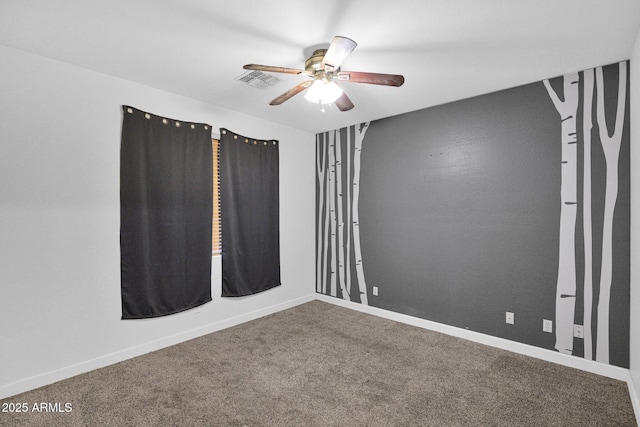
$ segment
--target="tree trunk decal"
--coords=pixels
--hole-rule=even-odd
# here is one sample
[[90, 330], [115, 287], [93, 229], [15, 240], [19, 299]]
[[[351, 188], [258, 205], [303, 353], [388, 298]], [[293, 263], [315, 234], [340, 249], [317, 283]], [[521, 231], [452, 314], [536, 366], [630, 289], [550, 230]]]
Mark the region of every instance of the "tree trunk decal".
[[335, 149], [336, 131], [329, 132], [329, 151], [330, 155], [329, 170], [329, 204], [328, 202], [330, 221], [330, 229], [329, 233], [330, 237], [331, 258], [330, 271], [330, 295], [335, 297], [337, 294], [336, 283], [337, 265], [336, 248], [337, 244], [336, 227], [335, 185], [336, 179], [336, 162]]
[[609, 364], [609, 312], [613, 267], [613, 223], [615, 207], [618, 193], [618, 163], [625, 117], [627, 72], [626, 62], [619, 62], [619, 71], [617, 107], [613, 134], [609, 136], [608, 126], [606, 122], [604, 100], [604, 83], [602, 67], [596, 68], [596, 77], [597, 99], [596, 108], [600, 139], [604, 153], [606, 166], [605, 203], [603, 225], [602, 250], [602, 258], [597, 318], [596, 361]]
[[551, 86], [548, 80], [544, 80], [544, 84], [561, 118], [561, 137], [562, 155], [561, 178], [561, 202], [559, 248], [559, 261], [556, 294], [556, 339], [555, 348], [560, 352], [570, 355], [573, 351], [573, 329], [575, 310], [576, 280], [575, 247], [575, 232], [577, 212], [577, 134], [576, 129], [579, 92], [579, 76], [577, 72], [563, 76], [563, 83], [564, 101], [559, 97]]
[[[348, 129], [347, 136], [345, 139], [346, 163], [346, 182], [347, 190], [345, 195], [346, 199], [345, 206], [347, 207], [346, 212], [346, 218], [343, 224], [346, 223], [347, 225], [352, 224], [351, 220], [352, 216], [351, 201], [351, 191], [348, 191], [350, 183], [352, 179], [351, 172], [351, 168], [352, 162], [350, 161], [351, 145], [352, 138]], [[351, 269], [351, 231], [348, 226], [346, 229], [345, 258], [345, 266], [344, 270], [345, 274], [345, 285], [348, 295], [351, 295], [351, 276], [352, 278]]]
[[[317, 292], [368, 305], [368, 301], [361, 250], [358, 207], [359, 197], [361, 152], [363, 140], [369, 123], [364, 123], [360, 125], [319, 134], [316, 140], [316, 161], [318, 185], [317, 190], [317, 278]], [[354, 294], [353, 287], [356, 281], [358, 287], [357, 298]]]
[[363, 266], [360, 239], [359, 213], [358, 208], [360, 181], [360, 168], [362, 145], [365, 133], [369, 125], [369, 121], [360, 125], [359, 129], [356, 129], [355, 135], [354, 154], [353, 202], [352, 213], [352, 222], [354, 241], [356, 270], [359, 287], [361, 303], [368, 306], [368, 298]]
[[[319, 196], [317, 204], [317, 213], [316, 226], [317, 230], [316, 235], [317, 246], [316, 253], [317, 262], [316, 269], [317, 274], [316, 283], [316, 292], [326, 293], [324, 278], [325, 267], [323, 270], [323, 261], [327, 259], [322, 256], [327, 252], [322, 250], [322, 242], [326, 242], [322, 235], [323, 231], [324, 204], [325, 198]], [[327, 160], [327, 156], [324, 144], [321, 144], [320, 140], [325, 135], [319, 134], [316, 137], [316, 170], [318, 182], [318, 192], [320, 195], [324, 194], [325, 180]]]
[[592, 195], [591, 176], [591, 153], [592, 109], [594, 89], [594, 70], [590, 69], [583, 72], [584, 97], [583, 104], [583, 180], [583, 213], [584, 267], [584, 312], [583, 317], [584, 359], [593, 360], [592, 349], [592, 319], [593, 297], [593, 256], [591, 199]]
[[342, 155], [342, 148], [340, 131], [336, 132], [335, 146], [336, 156], [335, 164], [336, 178], [337, 205], [336, 209], [337, 213], [337, 228], [338, 256], [338, 279], [343, 299], [350, 300], [349, 292], [346, 287], [345, 278], [345, 250], [343, 202]]
[[[327, 273], [329, 266], [329, 260], [328, 256], [329, 252], [329, 235], [330, 231], [329, 204], [329, 186], [326, 182], [324, 186], [325, 190], [319, 197], [324, 199], [323, 208], [324, 206], [324, 225], [322, 235], [323, 248], [322, 277], [322, 293], [326, 294], [328, 281], [327, 278]], [[329, 134], [327, 132], [324, 136], [323, 151], [326, 157], [325, 166], [325, 180], [329, 180], [328, 163], [329, 152], [328, 148], [329, 144], [328, 143]]]
[[[584, 358], [593, 360], [593, 331], [595, 331], [595, 361], [609, 364], [609, 320], [613, 271], [613, 237], [614, 215], [618, 195], [619, 159], [625, 121], [627, 81], [627, 61], [618, 63], [618, 89], [613, 133], [609, 132], [605, 108], [605, 85], [602, 67], [583, 71], [582, 127], [583, 141], [583, 185], [582, 189], [584, 260], [584, 310], [583, 314], [584, 336]], [[573, 326], [575, 311], [576, 279], [576, 261], [575, 254], [577, 195], [577, 147], [576, 118], [579, 101], [579, 74], [573, 73], [563, 77], [564, 100], [555, 92], [547, 79], [543, 82], [561, 118], [562, 144], [561, 203], [558, 278], [556, 293], [556, 350], [570, 355], [573, 351]], [[601, 264], [598, 287], [593, 283], [594, 251], [592, 209], [594, 209], [593, 198], [592, 141], [595, 136], [592, 132], [595, 119], [597, 123], [599, 139], [606, 166], [602, 231]], [[597, 296], [597, 322], [593, 321], [593, 305]], [[595, 97], [595, 115], [593, 110]]]

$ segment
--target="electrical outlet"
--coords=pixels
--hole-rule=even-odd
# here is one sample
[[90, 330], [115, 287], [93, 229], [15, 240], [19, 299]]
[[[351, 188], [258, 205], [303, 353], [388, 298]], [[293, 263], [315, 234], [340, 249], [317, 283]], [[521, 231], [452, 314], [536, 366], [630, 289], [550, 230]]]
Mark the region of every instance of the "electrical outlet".
[[372, 291], [373, 296], [378, 296], [378, 288], [377, 286], [373, 286]]
[[514, 324], [514, 313], [512, 312], [506, 312], [506, 323], [509, 324]]
[[584, 329], [583, 325], [574, 324], [574, 337], [579, 338], [584, 338]]
[[543, 331], [548, 333], [552, 333], [553, 331], [553, 321], [551, 320], [543, 319]]

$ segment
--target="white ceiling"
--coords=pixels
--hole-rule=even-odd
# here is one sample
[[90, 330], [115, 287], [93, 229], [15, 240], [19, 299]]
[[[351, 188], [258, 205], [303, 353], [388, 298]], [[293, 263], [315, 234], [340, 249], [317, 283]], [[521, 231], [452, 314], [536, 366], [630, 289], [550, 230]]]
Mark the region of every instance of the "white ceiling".
[[[475, 0], [326, 0], [318, 2], [239, 0], [221, 2], [213, 0], [0, 0], [0, 43], [9, 46], [179, 94], [300, 129], [317, 132], [381, 118], [523, 84], [629, 58], [640, 23], [640, 2], [636, 0]], [[246, 62], [300, 68], [313, 49], [327, 46], [335, 35], [347, 36], [360, 44], [341, 66], [345, 70], [404, 74], [406, 81], [401, 88], [345, 83], [340, 83], [356, 106], [352, 111], [340, 112], [334, 107], [322, 113], [318, 105], [309, 103], [300, 94], [280, 106], [268, 106], [269, 101], [303, 80], [304, 76], [277, 74], [282, 80], [274, 88], [256, 89], [236, 80]]]

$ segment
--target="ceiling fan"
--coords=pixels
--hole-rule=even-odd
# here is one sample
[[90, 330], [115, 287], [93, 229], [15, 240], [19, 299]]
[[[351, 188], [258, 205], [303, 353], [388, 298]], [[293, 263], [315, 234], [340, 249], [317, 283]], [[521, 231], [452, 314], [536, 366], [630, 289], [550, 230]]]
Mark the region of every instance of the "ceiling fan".
[[400, 87], [404, 82], [404, 77], [400, 75], [349, 71], [342, 71], [339, 66], [355, 48], [358, 43], [346, 37], [335, 36], [328, 49], [317, 49], [305, 62], [305, 70], [300, 69], [272, 66], [253, 64], [244, 65], [244, 69], [251, 70], [302, 75], [308, 75], [312, 80], [307, 80], [299, 84], [272, 100], [269, 105], [279, 105], [308, 88], [309, 92], [304, 97], [313, 102], [324, 104], [334, 103], [342, 111], [347, 111], [353, 108], [354, 104], [334, 81], [339, 81]]

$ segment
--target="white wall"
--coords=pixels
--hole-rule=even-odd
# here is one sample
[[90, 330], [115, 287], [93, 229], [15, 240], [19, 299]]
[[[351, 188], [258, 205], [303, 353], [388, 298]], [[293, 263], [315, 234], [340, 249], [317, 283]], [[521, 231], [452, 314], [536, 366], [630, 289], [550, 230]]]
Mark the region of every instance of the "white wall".
[[636, 415], [640, 421], [640, 408], [637, 400], [640, 396], [640, 146], [640, 94], [640, 32], [635, 42], [631, 58], [630, 90], [631, 134], [631, 238], [631, 288], [630, 303], [631, 307], [630, 320], [630, 369], [636, 400]]
[[[314, 291], [314, 135], [244, 115], [180, 96], [70, 65], [0, 46], [0, 328], [0, 398], [142, 353], [312, 299]], [[209, 123], [215, 128], [224, 127], [246, 136], [280, 140], [281, 260], [282, 286], [255, 296], [236, 299], [220, 299], [220, 259], [215, 257], [213, 272], [213, 301], [197, 309], [161, 318], [146, 320], [121, 320], [119, 239], [119, 151], [122, 104], [177, 119]]]

